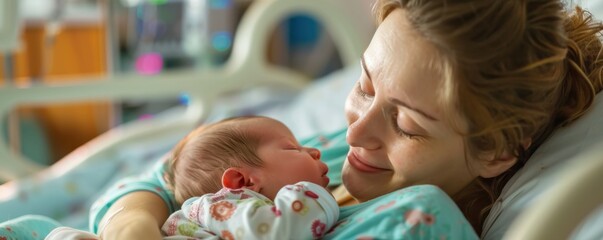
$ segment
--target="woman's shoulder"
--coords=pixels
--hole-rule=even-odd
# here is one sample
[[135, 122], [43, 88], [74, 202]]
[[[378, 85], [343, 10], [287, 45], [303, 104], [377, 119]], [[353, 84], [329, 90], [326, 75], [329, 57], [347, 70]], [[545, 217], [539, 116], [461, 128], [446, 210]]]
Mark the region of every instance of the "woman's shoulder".
[[371, 200], [357, 205], [342, 208], [342, 211], [346, 211], [348, 208], [352, 211], [356, 211], [360, 209], [373, 208], [377, 209], [389, 204], [393, 206], [394, 204], [407, 207], [417, 205], [424, 207], [428, 207], [432, 206], [435, 207], [439, 205], [452, 205], [456, 208], [456, 205], [452, 199], [442, 190], [438, 187], [433, 185], [416, 185], [400, 189]]
[[434, 185], [423, 184], [425, 185], [416, 185], [400, 189], [385, 195], [385, 197], [398, 199], [401, 200], [409, 200], [413, 201], [415, 200], [419, 200], [427, 202], [442, 202], [440, 201], [449, 202], [453, 204], [455, 203], [449, 196], [449, 195], [440, 188]]
[[438, 187], [431, 185], [417, 185], [398, 190], [364, 203], [348, 207], [341, 207], [339, 224], [333, 230], [332, 238], [355, 238], [363, 236], [378, 238], [388, 238], [392, 237], [406, 239], [418, 239], [443, 238], [477, 239], [477, 236], [460, 210], [448, 195]]

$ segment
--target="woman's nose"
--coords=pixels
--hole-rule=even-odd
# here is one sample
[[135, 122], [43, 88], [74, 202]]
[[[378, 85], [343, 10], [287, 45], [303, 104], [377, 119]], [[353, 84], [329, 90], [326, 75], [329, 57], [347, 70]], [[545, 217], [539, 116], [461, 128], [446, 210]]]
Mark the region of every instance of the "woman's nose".
[[353, 147], [360, 147], [372, 150], [379, 149], [382, 145], [380, 139], [384, 133], [382, 129], [387, 126], [387, 122], [384, 122], [385, 118], [381, 109], [373, 104], [365, 109], [358, 109], [349, 115], [353, 115], [348, 118], [349, 124], [346, 139], [349, 145]]
[[312, 158], [316, 160], [320, 160], [321, 154], [320, 150], [319, 150], [315, 148], [310, 148], [304, 147], [305, 151], [309, 153]]

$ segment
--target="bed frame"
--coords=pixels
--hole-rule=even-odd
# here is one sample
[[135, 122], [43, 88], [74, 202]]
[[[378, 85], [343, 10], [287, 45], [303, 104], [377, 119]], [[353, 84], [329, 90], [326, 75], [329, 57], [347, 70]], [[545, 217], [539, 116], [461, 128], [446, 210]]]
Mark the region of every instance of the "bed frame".
[[[290, 70], [277, 66], [269, 65], [264, 57], [270, 32], [282, 20], [293, 13], [306, 12], [317, 18], [331, 35], [339, 51], [344, 67], [357, 63], [363, 48], [368, 44], [362, 40], [366, 38], [352, 22], [347, 20], [354, 16], [347, 16], [340, 7], [332, 6], [333, 2], [321, 0], [264, 0], [253, 3], [243, 17], [237, 30], [231, 57], [222, 67], [214, 69], [171, 71], [152, 76], [142, 76], [135, 74], [113, 76], [103, 79], [66, 84], [37, 84], [25, 87], [8, 85], [0, 87], [0, 114], [5, 117], [11, 109], [20, 104], [31, 105], [96, 100], [118, 101], [128, 99], [150, 99], [173, 96], [186, 92], [191, 98], [190, 104], [183, 118], [155, 125], [151, 128], [140, 128], [129, 131], [121, 131], [120, 136], [104, 147], [109, 148], [125, 141], [131, 141], [177, 129], [191, 129], [206, 117], [215, 99], [222, 94], [246, 89], [257, 86], [273, 86], [299, 90], [309, 83], [310, 79]], [[0, 138], [0, 180], [14, 179], [40, 171], [43, 167], [10, 150], [5, 141]], [[4, 118], [0, 118], [0, 126], [5, 123]], [[0, 127], [0, 137], [3, 131]]]

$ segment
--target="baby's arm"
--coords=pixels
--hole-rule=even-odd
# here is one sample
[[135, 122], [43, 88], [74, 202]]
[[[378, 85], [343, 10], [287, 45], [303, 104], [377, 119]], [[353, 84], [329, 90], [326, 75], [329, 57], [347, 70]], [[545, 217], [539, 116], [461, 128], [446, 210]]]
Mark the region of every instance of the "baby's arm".
[[[338, 218], [339, 209], [333, 197], [323, 187], [307, 182], [301, 182], [294, 185], [289, 185], [281, 189], [273, 202], [262, 195], [247, 189], [224, 189], [216, 194], [210, 194], [187, 200], [183, 206], [181, 216], [185, 216], [189, 222], [195, 223], [200, 227], [197, 232], [213, 233], [222, 238], [228, 239], [232, 237], [244, 239], [280, 239], [291, 237], [302, 239], [320, 238], [334, 225]], [[170, 229], [174, 230], [181, 228], [172, 223], [170, 227], [169, 220], [164, 227], [164, 231]]]
[[160, 197], [153, 193], [144, 191], [133, 192], [119, 199], [109, 210], [101, 222], [106, 224], [101, 224], [99, 228], [104, 229], [99, 235], [104, 239], [131, 239], [135, 238], [142, 239], [161, 239], [161, 234], [158, 227], [168, 215], [168, 209], [164, 202]]

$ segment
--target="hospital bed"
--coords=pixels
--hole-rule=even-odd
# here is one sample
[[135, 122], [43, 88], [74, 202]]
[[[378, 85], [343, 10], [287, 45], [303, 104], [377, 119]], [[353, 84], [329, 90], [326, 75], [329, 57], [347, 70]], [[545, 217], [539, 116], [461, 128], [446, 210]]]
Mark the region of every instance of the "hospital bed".
[[[245, 14], [238, 28], [231, 57], [223, 68], [166, 72], [153, 77], [133, 75], [114, 76], [102, 81], [84, 82], [62, 85], [34, 85], [27, 87], [4, 86], [0, 88], [0, 113], [5, 114], [17, 104], [42, 104], [91, 100], [149, 99], [188, 93], [192, 99], [189, 105], [171, 109], [150, 120], [132, 122], [115, 128], [79, 148], [51, 167], [44, 168], [9, 150], [0, 138], [0, 178], [12, 180], [0, 187], [0, 221], [26, 214], [43, 214], [59, 220], [66, 225], [85, 229], [87, 209], [102, 190], [120, 177], [140, 172], [167, 151], [185, 134], [199, 124], [238, 113], [222, 104], [226, 101], [244, 103], [254, 97], [272, 94], [270, 88], [295, 93], [290, 101], [267, 109], [257, 109], [254, 113], [278, 118], [291, 127], [295, 135], [301, 138], [315, 133], [332, 131], [345, 126], [343, 110], [344, 100], [360, 72], [357, 60], [367, 43], [366, 33], [359, 31], [353, 19], [359, 17], [347, 14], [334, 1], [318, 0], [264, 0], [255, 2]], [[582, 239], [603, 238], [603, 210], [597, 209], [603, 201], [603, 137], [603, 97], [599, 94], [591, 111], [574, 124], [559, 130], [536, 151], [527, 165], [509, 181], [485, 222], [483, 239], [548, 239], [574, 237]], [[345, 68], [320, 79], [312, 80], [286, 69], [269, 65], [264, 57], [268, 33], [279, 21], [289, 14], [298, 12], [309, 13], [316, 17], [330, 34], [339, 50]], [[226, 100], [222, 95], [242, 92]], [[0, 124], [4, 124], [4, 118], [0, 118]]]

